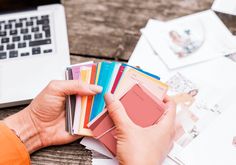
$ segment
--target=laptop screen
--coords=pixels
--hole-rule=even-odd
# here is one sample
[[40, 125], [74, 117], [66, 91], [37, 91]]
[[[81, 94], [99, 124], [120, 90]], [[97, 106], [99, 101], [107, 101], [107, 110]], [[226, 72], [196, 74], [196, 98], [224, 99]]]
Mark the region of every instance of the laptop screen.
[[37, 7], [38, 6], [50, 4], [56, 3], [60, 3], [60, 0], [0, 0], [0, 13], [6, 13], [19, 11], [32, 9]]

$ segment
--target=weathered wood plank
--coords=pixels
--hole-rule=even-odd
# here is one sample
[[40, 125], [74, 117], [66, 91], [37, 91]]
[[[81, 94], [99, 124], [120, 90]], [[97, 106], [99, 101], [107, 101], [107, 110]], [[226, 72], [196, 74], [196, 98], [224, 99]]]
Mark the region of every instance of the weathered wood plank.
[[18, 107], [14, 107], [8, 108], [0, 109], [0, 120], [1, 120], [11, 115], [16, 113], [21, 110], [25, 108], [25, 106], [16, 106]]
[[[205, 10], [210, 8], [213, 0], [136, 0], [88, 0], [65, 0], [64, 2], [66, 10], [70, 47], [71, 53], [76, 54], [90, 55], [108, 57], [117, 56], [122, 55], [118, 58], [128, 60], [140, 36], [140, 28], [144, 27], [149, 18], [155, 18], [161, 20], [169, 20], [181, 16], [186, 15], [200, 11]], [[221, 15], [225, 23], [232, 31], [236, 32], [236, 17], [225, 15]]]
[[91, 156], [91, 151], [87, 150], [81, 145], [79, 144], [79, 140], [74, 142], [73, 143], [61, 146], [54, 146], [42, 149], [32, 154], [31, 157], [32, 164], [46, 165], [51, 164], [79, 164], [90, 165], [92, 157]]
[[75, 64], [89, 61], [99, 62], [104, 61], [112, 61], [110, 60], [100, 58], [102, 59], [95, 58], [85, 57], [71, 55], [70, 58], [71, 64]]
[[224, 23], [229, 29], [232, 33], [234, 35], [236, 35], [236, 16], [226, 15], [228, 14], [217, 13], [218, 15]]

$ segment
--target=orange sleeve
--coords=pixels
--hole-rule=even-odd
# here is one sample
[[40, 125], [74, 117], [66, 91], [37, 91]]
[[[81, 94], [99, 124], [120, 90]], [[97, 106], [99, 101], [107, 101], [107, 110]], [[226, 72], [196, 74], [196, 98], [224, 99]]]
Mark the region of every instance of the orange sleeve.
[[2, 123], [0, 121], [0, 164], [5, 164], [24, 165], [30, 165], [30, 157], [28, 152], [27, 151], [25, 146], [24, 145], [16, 135], [6, 126]]

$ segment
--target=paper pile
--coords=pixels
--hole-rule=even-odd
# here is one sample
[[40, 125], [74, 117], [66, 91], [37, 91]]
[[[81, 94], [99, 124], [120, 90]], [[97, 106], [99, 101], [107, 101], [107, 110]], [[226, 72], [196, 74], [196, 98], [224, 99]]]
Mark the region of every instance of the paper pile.
[[[162, 22], [155, 20], [149, 20], [146, 27], [141, 30], [142, 35], [129, 61], [129, 64], [138, 66], [152, 73], [157, 73], [165, 83], [169, 85], [169, 89], [168, 93], [177, 103], [176, 131], [175, 144], [172, 150], [163, 164], [167, 165], [182, 164], [188, 165], [195, 164], [204, 164], [203, 159], [214, 158], [214, 154], [202, 152], [207, 145], [197, 138], [204, 139], [210, 134], [209, 129], [211, 126], [218, 118], [227, 111], [229, 106], [234, 102], [235, 95], [231, 95], [236, 92], [236, 77], [232, 75], [232, 71], [236, 69], [236, 64], [223, 56], [227, 55], [233, 59], [234, 55], [228, 55], [235, 52], [236, 45], [234, 37], [212, 10], [202, 12], [198, 13], [166, 22]], [[190, 159], [199, 154], [195, 163]], [[236, 159], [229, 156], [231, 164], [236, 161]], [[231, 156], [235, 150], [226, 150]], [[215, 162], [212, 164], [217, 164], [216, 161], [208, 160], [208, 162]], [[220, 140], [211, 143], [216, 145]], [[217, 154], [222, 153], [218, 150]], [[223, 132], [217, 132], [220, 134]]]

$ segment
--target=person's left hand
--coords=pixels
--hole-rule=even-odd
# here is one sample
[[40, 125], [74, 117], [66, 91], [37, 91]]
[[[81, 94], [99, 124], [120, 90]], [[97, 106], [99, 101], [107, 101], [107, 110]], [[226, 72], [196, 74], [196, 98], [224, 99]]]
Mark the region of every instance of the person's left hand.
[[79, 136], [73, 136], [69, 134], [65, 131], [65, 101], [67, 95], [72, 95], [77, 94], [83, 96], [94, 95], [102, 91], [101, 87], [94, 85], [85, 84], [79, 81], [75, 80], [70, 80], [68, 81], [54, 81], [50, 82], [48, 86], [31, 102], [31, 104], [22, 111], [14, 115], [9, 117], [4, 120], [5, 124], [10, 128], [16, 131], [20, 138], [24, 143], [29, 152], [31, 153], [41, 148], [53, 145], [57, 145], [64, 144], [71, 142], [79, 138]]

